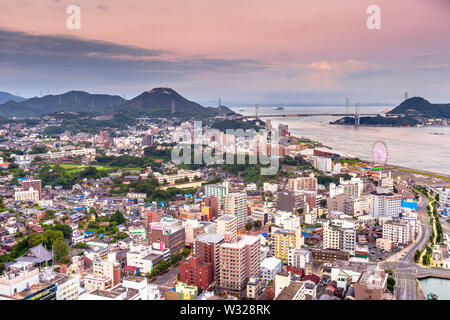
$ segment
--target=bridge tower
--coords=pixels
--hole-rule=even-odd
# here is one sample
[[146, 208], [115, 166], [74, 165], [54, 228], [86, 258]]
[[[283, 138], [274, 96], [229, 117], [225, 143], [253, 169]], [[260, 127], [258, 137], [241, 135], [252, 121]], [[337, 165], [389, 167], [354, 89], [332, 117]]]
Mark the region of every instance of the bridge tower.
[[259, 118], [259, 105], [257, 104], [255, 104], [255, 120], [257, 120], [258, 122]]
[[358, 127], [360, 124], [360, 103], [356, 103], [355, 106], [355, 127]]

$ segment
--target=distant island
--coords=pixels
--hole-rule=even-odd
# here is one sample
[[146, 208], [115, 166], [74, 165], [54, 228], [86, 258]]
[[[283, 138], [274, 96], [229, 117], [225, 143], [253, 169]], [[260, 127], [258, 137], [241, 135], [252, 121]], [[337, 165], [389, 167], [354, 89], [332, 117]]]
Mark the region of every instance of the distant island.
[[283, 107], [279, 107], [274, 110], [284, 110], [284, 108]]
[[[388, 126], [392, 127], [413, 126], [418, 126], [447, 125], [450, 121], [450, 104], [433, 104], [421, 97], [415, 97], [404, 100], [399, 106], [390, 111], [375, 117], [360, 117], [360, 125], [371, 126]], [[335, 125], [355, 125], [355, 117], [345, 117], [329, 123]]]

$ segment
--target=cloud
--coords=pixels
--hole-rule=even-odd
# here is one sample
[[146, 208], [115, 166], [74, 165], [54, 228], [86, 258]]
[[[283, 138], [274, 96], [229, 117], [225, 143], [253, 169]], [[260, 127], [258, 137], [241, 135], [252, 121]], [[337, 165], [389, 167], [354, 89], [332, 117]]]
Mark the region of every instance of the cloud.
[[127, 85], [140, 83], [141, 87], [144, 83], [164, 82], [185, 79], [192, 74], [202, 73], [206, 70], [210, 72], [236, 74], [265, 69], [265, 65], [252, 59], [213, 59], [200, 56], [184, 56], [172, 51], [155, 49], [149, 49], [106, 42], [59, 35], [34, 35], [22, 32], [0, 29], [0, 86], [15, 80], [21, 84], [26, 83], [51, 87], [68, 87], [76, 83], [86, 85], [104, 86]]

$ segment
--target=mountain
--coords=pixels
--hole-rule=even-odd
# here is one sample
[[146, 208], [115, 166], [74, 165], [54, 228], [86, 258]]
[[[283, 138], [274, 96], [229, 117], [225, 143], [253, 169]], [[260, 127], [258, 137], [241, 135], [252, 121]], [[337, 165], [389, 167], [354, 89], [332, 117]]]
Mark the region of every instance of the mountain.
[[0, 104], [2, 104], [9, 101], [21, 102], [25, 100], [27, 99], [17, 96], [16, 96], [6, 92], [1, 92], [0, 90]]
[[60, 95], [48, 95], [40, 98], [36, 97], [21, 102], [9, 101], [0, 105], [0, 113], [5, 117], [26, 117], [39, 116], [48, 113], [63, 111], [80, 112], [90, 112], [103, 113], [112, 111], [114, 107], [122, 105], [128, 101], [118, 96], [100, 94], [91, 94], [81, 91], [71, 91]]
[[224, 114], [233, 114], [234, 112], [229, 108], [222, 106], [218, 108], [204, 107], [197, 103], [188, 100], [179, 94], [174, 90], [170, 88], [156, 88], [145, 92], [134, 98], [123, 105], [115, 108], [115, 111], [134, 115], [135, 116], [145, 116], [163, 118], [170, 118], [174, 117], [182, 119], [189, 119], [194, 118], [199, 120]]
[[389, 112], [391, 114], [408, 114], [412, 115], [415, 114], [419, 114], [424, 115], [430, 117], [435, 117], [450, 118], [450, 104], [433, 104], [421, 97], [414, 97], [405, 100], [398, 106]]

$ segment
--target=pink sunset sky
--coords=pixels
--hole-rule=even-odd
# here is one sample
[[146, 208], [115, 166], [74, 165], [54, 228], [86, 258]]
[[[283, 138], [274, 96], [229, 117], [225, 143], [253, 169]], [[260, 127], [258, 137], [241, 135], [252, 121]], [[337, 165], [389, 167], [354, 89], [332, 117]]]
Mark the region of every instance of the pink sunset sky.
[[[42, 92], [60, 93], [74, 89], [102, 93], [124, 94], [129, 98], [153, 87], [166, 84], [192, 100], [207, 101], [222, 97], [224, 101], [236, 102], [285, 103], [306, 102], [343, 103], [345, 97], [363, 102], [400, 102], [405, 91], [422, 96], [433, 102], [450, 102], [450, 0], [282, 0], [278, 1], [258, 0], [225, 1], [209, 0], [14, 0], [0, 0], [0, 90], [27, 96], [38, 95]], [[81, 9], [81, 30], [70, 30], [65, 26], [68, 15], [65, 11], [69, 5], [78, 5]], [[368, 30], [366, 9], [370, 5], [378, 5], [381, 9], [381, 30]]]

